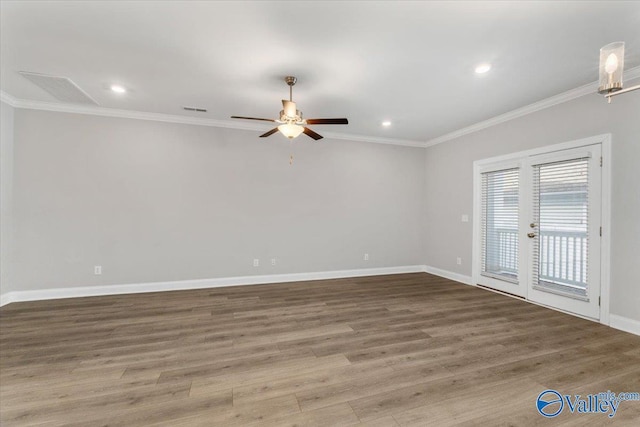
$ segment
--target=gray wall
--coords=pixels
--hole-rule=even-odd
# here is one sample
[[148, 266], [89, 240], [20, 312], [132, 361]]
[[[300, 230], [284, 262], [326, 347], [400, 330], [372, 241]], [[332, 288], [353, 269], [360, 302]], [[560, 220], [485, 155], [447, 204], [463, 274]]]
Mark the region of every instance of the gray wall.
[[[609, 106], [603, 98], [594, 94], [582, 97], [427, 149], [425, 165], [427, 205], [426, 203], [425, 258], [427, 265], [471, 276], [472, 234], [473, 162], [477, 160], [606, 133], [612, 133], [612, 146], [613, 190], [612, 194], [611, 313], [640, 321], [640, 284], [638, 272], [640, 257], [640, 92], [617, 96]], [[470, 214], [470, 223], [461, 223], [461, 214]], [[456, 256], [463, 259], [462, 266], [456, 265]]]
[[[640, 95], [634, 93], [617, 97], [611, 105], [593, 94], [426, 149], [326, 139], [317, 143], [300, 138], [292, 145], [277, 135], [263, 141], [256, 132], [29, 110], [2, 108], [3, 237], [13, 215], [13, 278], [7, 281], [3, 270], [2, 293], [19, 290], [303, 272], [424, 264], [465, 275], [471, 275], [472, 217], [467, 224], [460, 221], [461, 214], [472, 214], [472, 163], [480, 159], [605, 133], [613, 134], [613, 179], [611, 313], [640, 321], [640, 294], [635, 267], [640, 256]], [[5, 200], [10, 195], [13, 188], [13, 207], [7, 216]], [[93, 265], [103, 265], [103, 276], [93, 276]], [[3, 239], [3, 267], [7, 264], [7, 239]], [[5, 165], [13, 148], [13, 170]], [[252, 267], [252, 258], [261, 258], [261, 267]], [[294, 166], [288, 166], [289, 153], [294, 153]], [[364, 252], [371, 254], [369, 263], [362, 260]], [[10, 137], [15, 113], [15, 136]], [[456, 257], [462, 257], [462, 266], [456, 265]], [[278, 259], [274, 268], [268, 260]]]
[[10, 106], [0, 101], [0, 293], [5, 293], [5, 288], [11, 281], [12, 239], [13, 191], [13, 156], [14, 134], [14, 109]]
[[[292, 145], [279, 135], [259, 140], [259, 132], [19, 109], [15, 113], [15, 166], [14, 189], [15, 265], [13, 282], [3, 287], [2, 292], [67, 287], [151, 282], [250, 275], [323, 271], [423, 264], [421, 230], [424, 199], [424, 149], [326, 139], [316, 143], [302, 135]], [[102, 265], [103, 276], [94, 276], [93, 265]], [[262, 266], [253, 268], [252, 259], [259, 258]], [[294, 154], [293, 166], [288, 165], [290, 152]], [[365, 252], [371, 256], [368, 262], [362, 261]], [[278, 259], [275, 268], [270, 263], [271, 257]]]

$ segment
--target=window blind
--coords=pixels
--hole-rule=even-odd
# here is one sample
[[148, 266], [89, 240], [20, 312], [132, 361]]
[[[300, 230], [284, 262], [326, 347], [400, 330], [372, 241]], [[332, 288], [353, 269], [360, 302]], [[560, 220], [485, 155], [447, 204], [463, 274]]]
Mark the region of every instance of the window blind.
[[482, 263], [481, 274], [489, 277], [493, 277], [517, 283], [518, 275], [518, 256], [519, 238], [518, 234], [519, 202], [519, 168], [510, 169], [481, 173], [482, 186], [481, 193], [481, 225]]
[[533, 284], [534, 288], [562, 294], [580, 299], [587, 299], [588, 283], [587, 271], [588, 253], [588, 200], [589, 158], [583, 158], [566, 161], [537, 165], [533, 166], [533, 180], [534, 188], [533, 199], [534, 221], [536, 225], [533, 255]]

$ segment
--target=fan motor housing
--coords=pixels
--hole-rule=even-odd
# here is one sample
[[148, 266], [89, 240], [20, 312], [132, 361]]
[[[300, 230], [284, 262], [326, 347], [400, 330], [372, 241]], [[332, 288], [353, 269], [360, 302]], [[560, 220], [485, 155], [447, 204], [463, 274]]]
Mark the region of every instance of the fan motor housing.
[[296, 110], [296, 116], [294, 117], [290, 117], [285, 114], [284, 110], [280, 110], [280, 119], [279, 121], [283, 123], [298, 123], [298, 124], [303, 122], [303, 116], [301, 111], [300, 110]]

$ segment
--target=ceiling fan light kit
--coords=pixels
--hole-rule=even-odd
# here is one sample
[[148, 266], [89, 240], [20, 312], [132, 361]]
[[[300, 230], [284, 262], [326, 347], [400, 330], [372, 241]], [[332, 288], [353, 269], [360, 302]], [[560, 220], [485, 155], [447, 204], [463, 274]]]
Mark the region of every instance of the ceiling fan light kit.
[[602, 94], [607, 98], [609, 103], [611, 102], [611, 97], [624, 93], [630, 92], [635, 90], [640, 89], [640, 85], [633, 86], [623, 90], [624, 53], [625, 42], [613, 42], [605, 46], [600, 49], [599, 78], [599, 84], [598, 93]]
[[292, 139], [298, 137], [304, 131], [304, 127], [294, 124], [283, 124], [277, 127], [277, 129], [285, 136], [290, 139]]
[[304, 119], [301, 111], [298, 110], [296, 104], [292, 99], [292, 87], [297, 83], [297, 78], [293, 76], [286, 76], [284, 80], [289, 87], [289, 91], [290, 95], [289, 100], [282, 100], [283, 108], [280, 112], [279, 119], [269, 119], [241, 116], [231, 116], [231, 118], [265, 121], [278, 123], [278, 126], [263, 134], [259, 137], [267, 137], [279, 131], [282, 134], [289, 139], [294, 139], [303, 133], [315, 140], [323, 139], [322, 136], [307, 127], [307, 125], [322, 124], [328, 124], [332, 125], [337, 124], [348, 124], [348, 120], [344, 118]]

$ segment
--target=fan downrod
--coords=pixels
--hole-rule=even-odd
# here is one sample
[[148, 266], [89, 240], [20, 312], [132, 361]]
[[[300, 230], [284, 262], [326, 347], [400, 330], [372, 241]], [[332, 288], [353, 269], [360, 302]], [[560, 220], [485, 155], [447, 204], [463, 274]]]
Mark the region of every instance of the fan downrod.
[[292, 89], [295, 84], [296, 84], [297, 80], [298, 79], [294, 76], [286, 76], [284, 80], [286, 82], [290, 89], [290, 94], [289, 101], [292, 101]]

